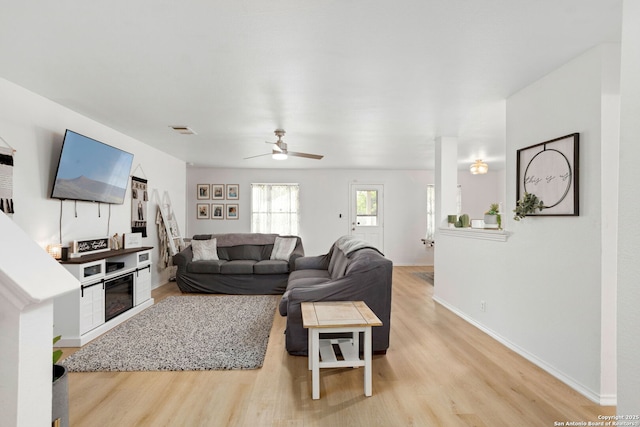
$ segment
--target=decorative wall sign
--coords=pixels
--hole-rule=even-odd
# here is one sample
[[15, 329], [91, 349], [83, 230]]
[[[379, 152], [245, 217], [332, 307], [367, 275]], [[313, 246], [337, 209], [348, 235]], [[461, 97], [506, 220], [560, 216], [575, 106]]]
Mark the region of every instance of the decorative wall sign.
[[101, 238], [96, 238], [81, 240], [73, 240], [73, 250], [74, 254], [79, 255], [84, 255], [101, 252], [110, 251], [110, 237], [99, 237]]
[[132, 197], [131, 209], [132, 215], [132, 233], [141, 233], [141, 237], [147, 237], [147, 205], [148, 199], [147, 180], [133, 176], [131, 177]]
[[123, 237], [123, 245], [124, 249], [135, 248], [143, 247], [142, 246], [142, 234], [140, 233], [125, 233]]
[[517, 176], [516, 199], [523, 197], [525, 192], [534, 194], [544, 203], [544, 208], [540, 213], [530, 214], [537, 216], [579, 216], [579, 134], [575, 133], [517, 150]]

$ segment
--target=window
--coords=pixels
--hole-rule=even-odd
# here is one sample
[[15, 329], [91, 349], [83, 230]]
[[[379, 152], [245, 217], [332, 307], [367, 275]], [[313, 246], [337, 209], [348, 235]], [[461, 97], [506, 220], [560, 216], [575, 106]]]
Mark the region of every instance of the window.
[[[427, 185], [427, 224], [426, 241], [433, 241], [435, 237], [435, 214], [436, 210], [435, 203], [435, 185]], [[456, 214], [460, 215], [462, 210], [461, 205], [462, 205], [461, 198], [461, 187], [459, 184], [457, 187], [457, 200], [456, 207], [457, 211]]]
[[255, 183], [251, 185], [252, 193], [252, 199], [251, 232], [258, 233], [276, 233], [282, 235], [299, 235], [299, 184], [273, 184]]
[[356, 190], [356, 196], [357, 206], [356, 219], [358, 226], [378, 226], [378, 192], [375, 190]]

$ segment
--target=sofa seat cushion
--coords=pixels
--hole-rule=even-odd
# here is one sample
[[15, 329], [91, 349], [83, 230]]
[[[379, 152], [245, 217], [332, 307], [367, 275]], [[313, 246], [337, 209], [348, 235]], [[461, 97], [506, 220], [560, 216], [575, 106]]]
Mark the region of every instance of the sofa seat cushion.
[[298, 270], [294, 271], [290, 274], [288, 282], [287, 289], [293, 289], [297, 287], [303, 286], [307, 286], [325, 282], [331, 279], [327, 270]]
[[220, 274], [254, 274], [253, 268], [257, 261], [251, 260], [234, 260], [232, 261], [228, 261], [221, 265], [220, 270]]
[[219, 274], [221, 270], [220, 266], [228, 262], [224, 260], [210, 260], [208, 261], [196, 261], [188, 263], [186, 267], [187, 272], [192, 273], [215, 274]]
[[254, 274], [287, 274], [289, 271], [289, 264], [287, 261], [279, 260], [264, 260], [258, 262], [254, 264], [253, 269]]
[[279, 311], [282, 316], [287, 316], [287, 311], [289, 295], [295, 288], [312, 288], [316, 285], [327, 282], [331, 280], [327, 270], [318, 270], [311, 269], [307, 270], [296, 270], [290, 274], [286, 290], [281, 299], [279, 305]]

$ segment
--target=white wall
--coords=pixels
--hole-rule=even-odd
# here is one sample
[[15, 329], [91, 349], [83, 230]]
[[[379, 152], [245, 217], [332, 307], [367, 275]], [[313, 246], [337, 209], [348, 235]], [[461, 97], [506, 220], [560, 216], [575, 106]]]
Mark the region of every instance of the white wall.
[[[637, 196], [640, 178], [636, 161], [640, 156], [640, 146], [638, 142], [640, 134], [640, 60], [640, 28], [637, 24], [640, 20], [640, 4], [636, 1], [624, 0], [624, 9], [622, 43], [621, 88], [621, 119], [620, 172], [619, 176], [620, 188], [619, 215], [618, 314], [618, 403], [617, 410], [620, 415], [640, 415], [640, 363], [638, 363], [640, 352], [640, 341], [637, 336], [640, 329], [640, 265], [638, 261], [638, 243], [640, 239], [640, 223], [637, 216], [640, 211], [640, 200]], [[640, 425], [637, 420], [635, 425]]]
[[[604, 361], [601, 354], [603, 318], [616, 314], [602, 311], [602, 242], [601, 181], [603, 173], [615, 173], [608, 164], [601, 164], [602, 137], [606, 130], [617, 126], [617, 118], [602, 114], [603, 85], [614, 86], [618, 75], [602, 66], [605, 60], [615, 59], [616, 46], [602, 46], [589, 51], [509, 98], [507, 102], [507, 128], [506, 211], [510, 213], [515, 205], [516, 183], [516, 150], [531, 145], [575, 132], [580, 132], [580, 216], [527, 218], [520, 222], [512, 221], [512, 215], [506, 215], [506, 227], [512, 233], [507, 242], [492, 242], [443, 236], [438, 239], [435, 257], [436, 278], [435, 298], [470, 321], [479, 326], [593, 400], [604, 402], [616, 392], [602, 387], [600, 374], [604, 365], [615, 364], [615, 357]], [[486, 312], [481, 311], [480, 300], [486, 301]]]
[[[426, 185], [432, 181], [432, 173], [426, 171], [352, 170], [244, 169], [226, 169], [194, 168], [187, 171], [187, 236], [210, 233], [250, 232], [251, 183], [269, 182], [300, 183], [300, 234], [307, 255], [325, 254], [338, 237], [349, 233], [349, 187], [351, 183], [384, 184], [384, 253], [397, 265], [432, 265], [432, 250], [421, 243], [426, 233]], [[201, 201], [196, 200], [196, 184], [240, 184], [239, 220], [196, 220], [196, 204]]]
[[473, 175], [469, 172], [458, 172], [458, 184], [461, 185], [462, 193], [462, 214], [467, 213], [471, 219], [484, 219], [484, 214], [492, 203], [502, 204], [503, 212], [508, 211], [502, 215], [507, 217], [511, 211], [506, 209], [505, 202], [505, 177], [504, 170], [494, 171], [490, 170], [487, 174], [479, 175]]
[[[186, 177], [186, 163], [153, 148], [5, 80], [0, 78], [0, 134], [16, 151], [14, 159], [14, 190], [15, 212], [13, 219], [31, 238], [42, 246], [59, 242], [60, 201], [48, 198], [62, 143], [64, 132], [68, 128], [134, 154], [133, 168], [139, 165], [149, 181], [150, 195], [169, 192], [179, 224], [184, 224], [185, 212], [184, 184]], [[111, 218], [109, 222], [109, 206], [101, 204], [99, 214], [98, 203], [77, 202], [77, 216], [74, 202], [68, 201], [63, 202], [62, 227], [63, 244], [75, 239], [88, 238], [131, 232], [130, 185], [124, 205], [111, 205]], [[160, 270], [157, 263], [158, 245], [155, 217], [155, 206], [152, 199], [149, 204], [148, 238], [143, 239], [143, 245], [156, 247], [153, 253], [155, 267], [151, 280], [154, 287], [167, 282], [168, 271]], [[135, 175], [144, 177], [139, 169]], [[26, 259], [24, 267], [31, 267]]]
[[[301, 190], [300, 201], [301, 217], [300, 232], [307, 255], [325, 254], [338, 237], [349, 233], [349, 187], [351, 183], [384, 184], [384, 217], [385, 221], [384, 250], [386, 256], [393, 260], [395, 265], [433, 265], [433, 248], [427, 248], [420, 240], [426, 235], [426, 185], [434, 183], [433, 171], [413, 170], [312, 170], [286, 169], [235, 169], [189, 168], [187, 172], [187, 229], [185, 236], [190, 237], [195, 234], [238, 232], [250, 232], [250, 183], [274, 182], [299, 183]], [[196, 198], [196, 184], [240, 184], [239, 220], [196, 220], [196, 204], [205, 202]], [[459, 175], [459, 181], [463, 186], [463, 206], [481, 216], [492, 202], [501, 200], [498, 195], [500, 186], [503, 185], [502, 174], [491, 173], [478, 179], [463, 171]], [[236, 201], [220, 201], [224, 203], [236, 203]]]

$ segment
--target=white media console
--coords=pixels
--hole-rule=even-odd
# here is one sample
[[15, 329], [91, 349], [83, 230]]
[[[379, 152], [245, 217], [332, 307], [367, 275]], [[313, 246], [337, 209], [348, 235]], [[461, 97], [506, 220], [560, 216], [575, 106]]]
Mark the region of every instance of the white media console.
[[129, 249], [111, 250], [62, 261], [62, 265], [78, 279], [78, 289], [60, 296], [54, 300], [54, 336], [61, 335], [61, 339], [56, 343], [56, 347], [80, 347], [98, 336], [137, 314], [155, 302], [151, 297], [151, 246]]

